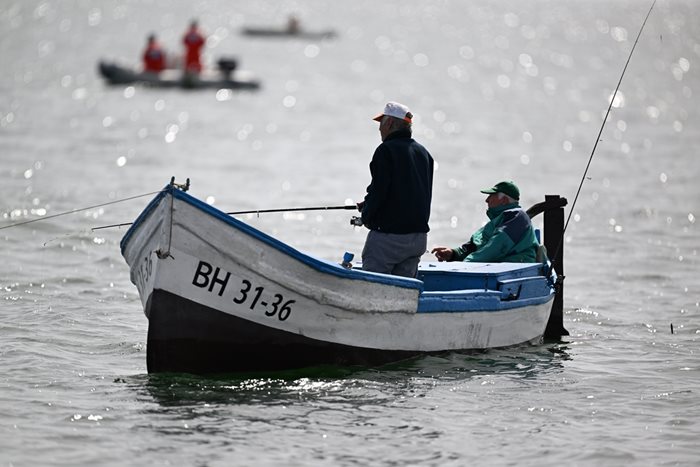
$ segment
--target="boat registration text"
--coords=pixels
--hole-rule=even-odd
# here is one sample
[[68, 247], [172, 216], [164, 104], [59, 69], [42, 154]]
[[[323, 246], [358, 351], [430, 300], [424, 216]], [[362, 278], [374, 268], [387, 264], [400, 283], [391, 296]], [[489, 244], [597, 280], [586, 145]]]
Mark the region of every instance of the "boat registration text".
[[[283, 294], [266, 291], [265, 287], [258, 285], [247, 279], [241, 279], [240, 284], [236, 286], [235, 292], [230, 300], [239, 305], [247, 305], [250, 310], [262, 309], [265, 315], [272, 318], [276, 316], [281, 321], [286, 321], [292, 313], [292, 306], [296, 300], [285, 300]], [[200, 260], [194, 273], [192, 284], [209, 292], [223, 296], [231, 278], [232, 273]]]

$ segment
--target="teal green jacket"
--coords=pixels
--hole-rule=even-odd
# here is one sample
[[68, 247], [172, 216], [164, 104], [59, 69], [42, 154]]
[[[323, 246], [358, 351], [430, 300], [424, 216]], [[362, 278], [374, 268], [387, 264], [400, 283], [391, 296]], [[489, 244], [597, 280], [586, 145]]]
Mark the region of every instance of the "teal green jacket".
[[512, 203], [487, 210], [487, 215], [490, 221], [472, 235], [468, 242], [457, 248], [453, 249], [452, 261], [485, 262], [516, 262], [521, 263], [536, 262], [536, 255], [539, 244], [536, 238], [529, 215], [516, 203]]

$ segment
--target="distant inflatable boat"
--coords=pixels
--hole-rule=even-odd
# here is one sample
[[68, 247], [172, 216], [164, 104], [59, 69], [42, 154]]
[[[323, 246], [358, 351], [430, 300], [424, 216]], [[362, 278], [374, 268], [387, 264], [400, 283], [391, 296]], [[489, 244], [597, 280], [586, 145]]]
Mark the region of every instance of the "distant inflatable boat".
[[205, 88], [224, 89], [257, 89], [261, 86], [260, 81], [249, 72], [235, 70], [237, 61], [230, 59], [222, 59], [217, 62], [219, 70], [215, 71], [204, 71], [199, 74], [190, 74], [178, 69], [167, 69], [159, 73], [139, 71], [111, 62], [101, 61], [98, 68], [100, 74], [109, 85], [125, 85], [138, 84], [156, 87], [195, 89]]

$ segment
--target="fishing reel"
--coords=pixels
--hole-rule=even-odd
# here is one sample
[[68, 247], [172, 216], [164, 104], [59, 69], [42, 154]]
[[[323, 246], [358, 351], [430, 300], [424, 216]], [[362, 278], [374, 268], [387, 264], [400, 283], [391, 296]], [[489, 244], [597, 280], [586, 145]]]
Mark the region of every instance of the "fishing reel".
[[357, 227], [361, 227], [364, 225], [360, 216], [352, 216], [350, 220], [350, 224]]

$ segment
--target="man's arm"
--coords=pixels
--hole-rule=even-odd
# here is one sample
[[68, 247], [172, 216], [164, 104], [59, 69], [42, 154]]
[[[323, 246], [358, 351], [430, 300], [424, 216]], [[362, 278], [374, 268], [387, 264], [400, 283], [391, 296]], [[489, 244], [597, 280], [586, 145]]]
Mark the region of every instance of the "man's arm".
[[385, 201], [390, 186], [391, 178], [391, 172], [390, 157], [385, 153], [385, 149], [381, 145], [376, 149], [370, 164], [370, 170], [372, 178], [370, 185], [367, 188], [367, 193], [363, 201], [361, 217], [364, 225], [371, 229], [373, 225], [378, 212]]
[[493, 234], [484, 245], [477, 250], [466, 257], [465, 261], [478, 262], [496, 262], [501, 261], [511, 253], [517, 243], [523, 236], [529, 227], [529, 218], [525, 212], [521, 210], [511, 210], [503, 213], [503, 218], [499, 226], [494, 230]]
[[513, 248], [514, 244], [508, 235], [506, 234], [499, 228], [489, 240], [482, 247], [466, 256], [464, 261], [473, 262], [497, 262], [502, 260], [509, 251]]
[[446, 247], [436, 247], [431, 250], [431, 253], [433, 253], [439, 261], [462, 261], [470, 253], [476, 250], [476, 246], [474, 244], [471, 239], [468, 242], [454, 249]]
[[467, 257], [477, 249], [471, 237], [467, 242], [456, 248], [452, 249], [452, 259], [455, 261], [464, 261], [466, 257]]

